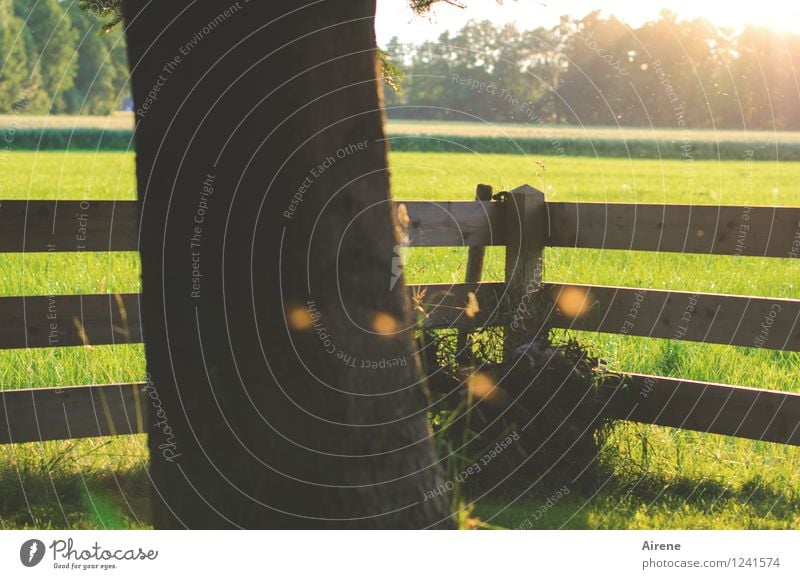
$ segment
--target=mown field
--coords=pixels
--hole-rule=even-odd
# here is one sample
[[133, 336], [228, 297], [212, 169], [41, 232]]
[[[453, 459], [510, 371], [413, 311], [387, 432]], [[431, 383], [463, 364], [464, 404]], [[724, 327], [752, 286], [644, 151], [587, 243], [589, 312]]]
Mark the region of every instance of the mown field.
[[[777, 161], [800, 161], [800, 133], [784, 131], [693, 130], [673, 128], [636, 128], [580, 126], [552, 126], [534, 123], [521, 124], [507, 123], [419, 121], [393, 119], [388, 121], [386, 129], [395, 151], [414, 152], [466, 152], [484, 154], [513, 154], [609, 157], [644, 159], [740, 160], [748, 157], [754, 160]], [[133, 151], [133, 113], [118, 112], [108, 117], [70, 116], [30, 117], [19, 115], [0, 115], [0, 124], [16, 150], [100, 150]]]
[[[603, 485], [593, 497], [572, 491], [541, 512], [552, 492], [536, 488], [519, 497], [514, 494], [484, 498], [476, 504], [474, 514], [493, 526], [514, 527], [542, 512], [532, 526], [542, 528], [800, 528], [800, 449], [646, 425], [618, 424], [610, 433], [602, 453]], [[743, 158], [722, 161], [642, 160], [544, 155], [518, 155], [393, 152], [390, 157], [394, 194], [397, 199], [472, 199], [476, 183], [490, 183], [500, 190], [527, 183], [542, 189], [550, 200], [670, 202], [729, 204], [800, 205], [800, 163], [753, 161]], [[145, 492], [147, 456], [144, 437], [0, 446], [0, 527], [147, 527], [149, 518]], [[800, 261], [653, 254], [591, 250], [547, 250], [545, 279], [550, 280], [800, 298]], [[760, 350], [597, 335], [579, 335], [580, 339], [608, 360], [613, 368], [784, 390], [800, 390], [800, 355]], [[0, 152], [0, 199], [132, 199], [136, 196], [131, 152]], [[137, 255], [123, 254], [0, 255], [0, 295], [139, 291]], [[2, 389], [140, 379], [144, 370], [141, 346], [120, 346], [0, 352], [0, 372]], [[410, 249], [406, 269], [409, 282], [455, 282], [463, 280], [465, 249]], [[502, 249], [488, 253], [487, 279], [502, 279]]]
[[[720, 130], [716, 131], [669, 128], [649, 128], [574, 126], [551, 126], [526, 123], [493, 123], [388, 119], [386, 131], [391, 134], [416, 136], [423, 135], [439, 136], [443, 135], [523, 138], [536, 137], [545, 131], [555, 137], [566, 139], [576, 138], [626, 141], [656, 139], [665, 141], [686, 138], [693, 141], [708, 141], [713, 140], [726, 141], [800, 143], [800, 132], [784, 131], [748, 131]], [[44, 116], [0, 115], [0, 127], [14, 126], [19, 129], [88, 128], [112, 130], [133, 128], [133, 113], [119, 111], [107, 117], [54, 115]]]

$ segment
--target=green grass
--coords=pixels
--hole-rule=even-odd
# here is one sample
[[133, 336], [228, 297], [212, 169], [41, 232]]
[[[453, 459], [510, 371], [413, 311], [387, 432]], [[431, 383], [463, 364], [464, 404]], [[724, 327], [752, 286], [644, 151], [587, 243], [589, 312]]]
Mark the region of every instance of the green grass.
[[133, 153], [105, 152], [55, 151], [8, 152], [0, 150], [0, 199], [87, 199], [136, 200], [135, 161]]
[[[614, 427], [602, 451], [603, 486], [593, 498], [574, 491], [549, 508], [533, 525], [542, 528], [800, 528], [800, 448], [623, 422]], [[394, 194], [397, 199], [471, 200], [476, 183], [490, 183], [498, 190], [528, 183], [544, 191], [550, 200], [571, 200], [783, 205], [800, 205], [800, 163], [747, 162], [743, 159], [717, 162], [659, 161], [597, 158], [394, 152], [390, 157]], [[115, 438], [0, 446], [0, 527], [143, 527], [149, 522], [146, 482], [147, 453], [144, 437]], [[800, 261], [715, 257], [593, 250], [547, 249], [546, 280], [800, 298]], [[800, 391], [800, 354], [627, 337], [583, 334], [578, 337], [619, 369], [793, 391]], [[17, 152], [0, 154], [0, 199], [133, 199], [135, 195], [132, 153]], [[0, 255], [0, 295], [139, 291], [137, 255], [89, 253], [85, 254]], [[141, 379], [145, 368], [141, 346], [0, 351], [1, 388], [14, 388]], [[459, 248], [409, 249], [406, 270], [409, 282], [457, 282], [463, 280], [466, 251]], [[535, 487], [518, 497], [515, 493], [480, 499], [474, 513], [493, 525], [518, 527], [544, 504], [549, 492]], [[487, 255], [486, 279], [502, 279], [502, 249], [491, 248]]]

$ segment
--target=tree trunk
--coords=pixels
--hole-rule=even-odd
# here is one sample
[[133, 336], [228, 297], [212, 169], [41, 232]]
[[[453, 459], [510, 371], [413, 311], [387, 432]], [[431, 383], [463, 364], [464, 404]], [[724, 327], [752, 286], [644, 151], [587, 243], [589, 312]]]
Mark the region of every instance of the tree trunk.
[[222, 3], [124, 0], [124, 12], [137, 120], [136, 136], [138, 192], [141, 206], [142, 312], [149, 375], [151, 473], [154, 486], [154, 525], [159, 528], [249, 528], [332, 527], [395, 528], [450, 527], [446, 498], [425, 500], [424, 494], [442, 482], [425, 414], [428, 402], [417, 364], [403, 282], [392, 284], [392, 261], [398, 240], [390, 199], [380, 96], [375, 67], [374, 0], [301, 4], [288, 1]]

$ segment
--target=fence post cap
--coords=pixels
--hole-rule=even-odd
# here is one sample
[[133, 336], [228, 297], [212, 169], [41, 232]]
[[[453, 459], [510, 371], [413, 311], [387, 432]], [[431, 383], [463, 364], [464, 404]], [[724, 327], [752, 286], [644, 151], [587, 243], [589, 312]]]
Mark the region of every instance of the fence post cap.
[[544, 193], [533, 187], [528, 184], [523, 184], [514, 189], [509, 193], [514, 194], [531, 194], [535, 193], [544, 196]]

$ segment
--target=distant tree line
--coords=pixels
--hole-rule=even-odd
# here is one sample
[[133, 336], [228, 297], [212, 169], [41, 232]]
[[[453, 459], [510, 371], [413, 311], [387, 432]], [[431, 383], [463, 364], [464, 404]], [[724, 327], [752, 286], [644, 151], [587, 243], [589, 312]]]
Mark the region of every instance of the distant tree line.
[[77, 0], [0, 0], [0, 109], [0, 113], [19, 112], [38, 114], [107, 114], [120, 107], [122, 100], [130, 94], [127, 88], [128, 68], [124, 36], [120, 26], [104, 35], [102, 15], [81, 10]]
[[522, 31], [512, 24], [499, 27], [488, 21], [470, 22], [455, 34], [444, 32], [437, 41], [408, 45], [393, 39], [386, 48], [387, 58], [401, 71], [400, 90], [385, 89], [388, 113], [391, 118], [480, 120], [502, 122], [748, 129], [800, 129], [800, 36], [751, 26], [737, 33], [714, 26], [705, 20], [680, 20], [671, 12], [663, 10], [659, 19], [634, 29], [613, 17], [604, 18], [596, 11], [579, 20], [564, 16], [556, 27]]

